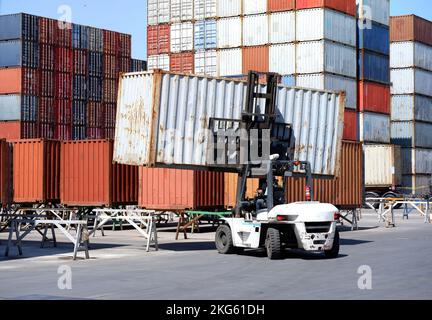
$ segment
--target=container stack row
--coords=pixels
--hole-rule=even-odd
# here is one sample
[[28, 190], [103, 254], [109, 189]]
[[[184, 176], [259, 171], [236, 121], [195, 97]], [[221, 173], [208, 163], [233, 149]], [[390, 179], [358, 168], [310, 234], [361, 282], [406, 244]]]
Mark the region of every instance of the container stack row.
[[426, 194], [429, 190], [429, 186], [432, 173], [432, 50], [432, 22], [413, 15], [399, 16], [391, 18], [390, 32], [391, 36], [391, 80], [392, 84], [391, 99], [391, 139], [393, 143], [401, 146], [402, 168], [402, 178], [404, 187], [409, 191], [415, 194]]
[[0, 15], [0, 110], [0, 137], [17, 139], [22, 138], [40, 138], [65, 140], [113, 138], [114, 133], [117, 90], [119, 72], [131, 72], [131, 36], [126, 34], [25, 14]]

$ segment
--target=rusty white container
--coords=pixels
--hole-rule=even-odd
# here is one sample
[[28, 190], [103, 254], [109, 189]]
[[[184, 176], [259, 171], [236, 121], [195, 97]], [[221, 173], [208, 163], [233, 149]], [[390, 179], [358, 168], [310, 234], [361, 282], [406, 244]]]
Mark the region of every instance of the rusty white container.
[[399, 146], [393, 145], [371, 144], [373, 145], [364, 145], [364, 156], [365, 178], [365, 186], [370, 187], [382, 187], [399, 186], [402, 182], [402, 166], [401, 149]]

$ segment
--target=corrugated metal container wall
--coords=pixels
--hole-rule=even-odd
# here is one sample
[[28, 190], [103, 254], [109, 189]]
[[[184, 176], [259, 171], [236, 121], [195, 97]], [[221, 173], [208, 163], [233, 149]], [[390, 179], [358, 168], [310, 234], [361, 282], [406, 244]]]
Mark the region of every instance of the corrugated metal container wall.
[[222, 76], [235, 75], [242, 74], [243, 67], [242, 60], [243, 55], [242, 54], [242, 49], [227, 49], [218, 51], [218, 76]]
[[421, 43], [415, 42], [397, 42], [389, 44], [391, 48], [390, 61], [390, 68], [403, 68], [418, 67], [427, 70], [432, 71], [432, 46], [425, 45]]
[[428, 123], [412, 122], [397, 122], [393, 121], [391, 125], [391, 137], [392, 143], [406, 147], [432, 148], [432, 141], [431, 136], [432, 128], [432, 124]]
[[361, 142], [390, 143], [390, 116], [388, 115], [373, 113], [366, 112], [360, 113], [359, 126], [360, 128], [359, 133], [360, 137], [359, 138]]
[[20, 139], [21, 135], [21, 129], [22, 125], [23, 127], [25, 126], [23, 122], [17, 121], [0, 121], [0, 137], [1, 139], [14, 140]]
[[232, 48], [241, 47], [242, 43], [242, 19], [239, 17], [235, 17], [233, 18], [225, 18], [217, 20], [217, 47], [222, 49], [225, 48]]
[[366, 27], [362, 28], [357, 28], [358, 49], [365, 49], [373, 51], [381, 54], [388, 55], [390, 54], [389, 31], [389, 27], [381, 25], [373, 21], [370, 28]]
[[148, 55], [156, 55], [158, 54], [169, 53], [170, 49], [170, 25], [166, 24], [161, 24], [155, 26], [149, 25], [147, 29], [147, 51]]
[[194, 3], [194, 20], [203, 20], [207, 18], [217, 17], [216, 16], [217, 1], [215, 0], [195, 0]]
[[314, 9], [301, 10], [296, 12], [296, 41], [310, 41], [326, 39], [355, 47], [356, 45], [356, 37], [355, 33], [356, 27], [356, 18], [333, 10], [318, 8]]
[[378, 22], [378, 23], [389, 26], [390, 20], [390, 0], [356, 0], [358, 11], [358, 18], [362, 20], [367, 19]]
[[59, 200], [60, 154], [60, 143], [56, 141], [38, 140], [18, 140], [13, 142], [13, 187], [14, 191], [13, 200], [16, 203], [40, 203], [55, 202]]
[[21, 93], [22, 91], [22, 68], [8, 68], [4, 69], [0, 69], [0, 94]]
[[22, 39], [32, 41], [39, 41], [39, 17], [23, 13], [3, 15], [0, 18], [0, 41], [7, 40]]
[[296, 0], [296, 10], [302, 9], [315, 8], [319, 8], [324, 7], [329, 8], [346, 13], [352, 16], [356, 16], [356, 10], [357, 12], [355, 0]]
[[432, 97], [432, 72], [413, 68], [407, 68], [403, 69], [391, 69], [391, 76], [392, 81], [391, 94], [411, 94], [415, 93], [424, 95]]
[[217, 45], [217, 29], [216, 20], [204, 20], [195, 22], [194, 27], [194, 50], [209, 49], [215, 49]]
[[269, 19], [267, 14], [248, 16], [243, 18], [243, 46], [253, 46], [264, 45], [269, 42], [268, 35], [269, 37], [268, 25], [269, 27]]
[[432, 122], [432, 98], [427, 97], [418, 95], [393, 95], [391, 98], [391, 115], [392, 121], [410, 121], [414, 120], [428, 122]]
[[149, 70], [160, 69], [168, 71], [170, 67], [170, 56], [167, 54], [164, 54], [160, 55], [148, 56], [148, 68]]
[[11, 165], [12, 155], [10, 145], [3, 138], [0, 141], [0, 207], [3, 207], [11, 201], [11, 194], [12, 190], [11, 185], [11, 176], [12, 170]]
[[204, 51], [197, 51], [195, 54], [195, 64], [194, 62], [195, 69], [195, 74], [199, 74], [211, 76], [216, 76], [218, 71], [217, 68], [217, 62], [218, 58], [217, 51], [215, 50], [208, 50]]
[[0, 108], [2, 111], [0, 114], [0, 121], [12, 121], [16, 120], [29, 121], [37, 121], [38, 103], [37, 97], [33, 96], [26, 96], [18, 94], [13, 94], [11, 95], [0, 95]]
[[61, 203], [66, 205], [77, 206], [108, 206], [117, 205], [136, 204], [138, 195], [138, 168], [135, 167], [113, 164], [112, 159], [113, 142], [106, 140], [88, 140], [86, 141], [76, 141], [62, 142], [61, 147]]
[[426, 149], [402, 148], [401, 151], [403, 165], [402, 169], [404, 174], [428, 174], [432, 176], [432, 149]]
[[432, 191], [432, 180], [431, 175], [403, 175], [402, 180], [403, 178], [403, 185], [405, 189], [405, 193], [420, 195], [421, 196], [426, 195], [430, 195]]
[[202, 172], [198, 171], [167, 169], [151, 169], [139, 167], [139, 198], [138, 205], [142, 208], [157, 210], [174, 210], [197, 209], [212, 209], [224, 206], [224, 177], [223, 173]]
[[364, 145], [365, 177], [365, 185], [369, 187], [378, 187], [399, 186], [402, 181], [402, 174], [401, 170], [402, 166], [401, 149], [399, 146], [391, 145]]
[[384, 83], [387, 84], [390, 82], [389, 57], [379, 54], [368, 51], [361, 50], [358, 55], [359, 63], [358, 61], [359, 71], [359, 80], [366, 80]]
[[281, 43], [285, 43], [294, 42], [296, 39], [296, 19], [294, 11], [290, 11], [286, 12], [281, 12], [271, 13], [269, 17], [269, 42], [274, 44]]
[[177, 22], [189, 20], [193, 20], [193, 12], [194, 0], [171, 0], [170, 7], [170, 21], [173, 22]]
[[175, 23], [170, 26], [170, 44], [171, 52], [175, 52], [173, 53], [184, 51], [189, 51], [193, 50], [194, 40], [194, 30], [192, 22], [186, 22], [184, 23]]
[[[234, 208], [236, 205], [236, 199], [237, 189], [238, 175], [233, 173], [225, 173], [224, 180], [224, 195], [225, 207], [230, 208]], [[245, 199], [253, 199], [259, 186], [259, 179], [254, 179], [248, 178], [247, 181]]]
[[192, 52], [185, 52], [187, 53], [183, 53], [171, 54], [170, 59], [170, 71], [174, 72], [190, 74], [194, 73], [194, 53]]
[[269, 71], [278, 73], [284, 75], [291, 75], [295, 74], [295, 62], [296, 58], [295, 51], [295, 44], [283, 44], [279, 45], [271, 45], [269, 48]]
[[399, 16], [391, 17], [390, 22], [390, 42], [409, 41], [416, 41], [424, 43], [428, 45], [432, 46], [432, 22], [419, 17], [414, 15], [408, 15], [404, 16]]
[[268, 1], [266, 0], [243, 0], [243, 14], [246, 15], [250, 15], [263, 13], [267, 12], [268, 5]]
[[217, 16], [220, 17], [229, 17], [240, 16], [242, 13], [242, 0], [219, 0], [217, 3]]
[[345, 91], [346, 95], [346, 108], [353, 109], [357, 109], [357, 85], [356, 80], [351, 78], [336, 75], [320, 73], [318, 74], [297, 75], [296, 80], [296, 85], [300, 87], [309, 88], [313, 88], [321, 90], [341, 91]]
[[268, 8], [270, 12], [283, 11], [295, 10], [295, 0], [268, 0]]
[[38, 68], [39, 66], [39, 45], [36, 43], [28, 41], [14, 40], [8, 41], [0, 41], [0, 52], [3, 52], [0, 56], [0, 67], [23, 66], [23, 67]]
[[356, 77], [356, 52], [355, 48], [332, 42], [322, 40], [324, 41], [318, 41], [304, 42], [297, 44], [296, 58], [297, 72], [301, 74], [310, 73], [315, 73], [328, 72], [342, 75], [350, 77]]
[[242, 62], [243, 66], [242, 71], [243, 74], [247, 74], [251, 70], [261, 72], [269, 72], [269, 46], [258, 46], [256, 47], [247, 47], [242, 49]]
[[358, 86], [359, 108], [360, 112], [374, 112], [388, 114], [390, 113], [390, 87], [386, 85], [379, 84], [374, 82], [363, 81], [359, 81]]
[[358, 128], [359, 120], [358, 113], [354, 110], [352, 110], [346, 109], [344, 113], [344, 126], [343, 139], [346, 140], [353, 141], [357, 141], [358, 139]]
[[[363, 191], [362, 182], [363, 178], [362, 151], [362, 144], [355, 142], [342, 141], [341, 174], [339, 178], [329, 180], [325, 179], [314, 179], [313, 184], [315, 200], [324, 203], [330, 203], [341, 208], [353, 208], [360, 207], [363, 202]], [[287, 185], [286, 189], [287, 193], [286, 201], [289, 203], [299, 201], [306, 201], [305, 192], [306, 183], [305, 178], [297, 177], [293, 178], [287, 178]]]

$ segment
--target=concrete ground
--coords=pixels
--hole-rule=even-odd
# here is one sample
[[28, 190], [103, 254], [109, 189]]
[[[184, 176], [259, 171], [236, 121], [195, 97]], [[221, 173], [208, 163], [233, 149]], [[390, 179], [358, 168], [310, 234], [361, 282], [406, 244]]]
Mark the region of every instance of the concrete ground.
[[[262, 251], [247, 251], [241, 255], [221, 255], [216, 252], [213, 240], [215, 229], [203, 228], [199, 234], [193, 234], [189, 240], [174, 241], [174, 230], [163, 225], [159, 232], [160, 250], [147, 253], [143, 246], [143, 239], [133, 230], [106, 232], [106, 237], [91, 238], [91, 260], [71, 261], [72, 246], [58, 232], [59, 248], [39, 248], [41, 237], [33, 233], [24, 244], [24, 255], [18, 258], [16, 248], [12, 248], [10, 258], [3, 257], [7, 233], [0, 233], [0, 299], [179, 299], [183, 300], [196, 299], [260, 299], [432, 299], [432, 225], [424, 223], [422, 217], [414, 213], [409, 220], [403, 220], [400, 212], [396, 216], [396, 228], [387, 229], [370, 210], [363, 212], [359, 231], [350, 231], [342, 226], [340, 258], [325, 261], [320, 255], [289, 251], [281, 261], [269, 261]], [[59, 289], [59, 278], [64, 279], [64, 270], [71, 270], [71, 288]]]

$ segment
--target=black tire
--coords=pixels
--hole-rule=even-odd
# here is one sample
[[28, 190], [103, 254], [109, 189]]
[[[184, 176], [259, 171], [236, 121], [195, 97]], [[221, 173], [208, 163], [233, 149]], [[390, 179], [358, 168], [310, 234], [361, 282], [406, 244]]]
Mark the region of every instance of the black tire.
[[340, 231], [336, 230], [332, 249], [324, 251], [325, 255], [326, 258], [333, 259], [338, 257], [340, 248], [340, 239], [339, 232]]
[[272, 260], [279, 259], [281, 258], [281, 248], [280, 231], [274, 228], [269, 228], [267, 231], [265, 245], [267, 253], [267, 257]]
[[[365, 198], [379, 198], [380, 196], [380, 195], [374, 192], [366, 192], [365, 194]], [[374, 203], [373, 206], [376, 209], [380, 208], [379, 207], [379, 203]], [[370, 209], [370, 207], [365, 204], [364, 205], [363, 207], [366, 209]]]
[[226, 225], [221, 225], [216, 229], [215, 240], [216, 248], [220, 254], [231, 254], [236, 253], [239, 251], [234, 247], [233, 242], [232, 235], [230, 227]]

